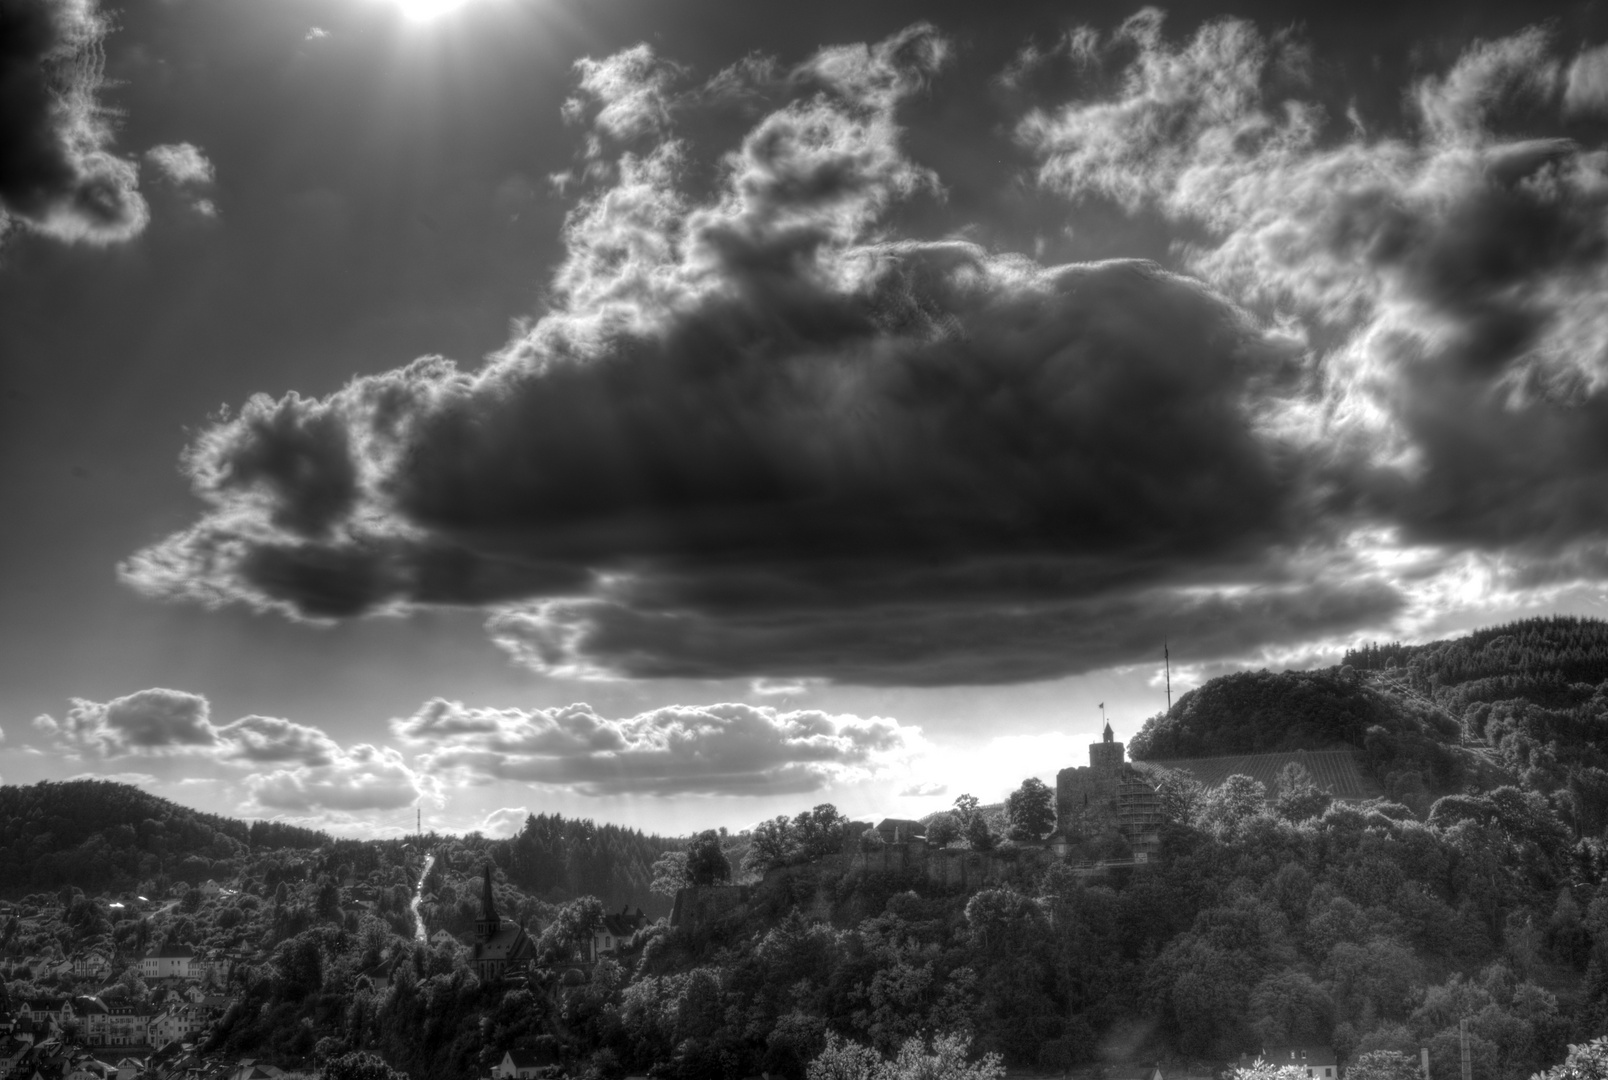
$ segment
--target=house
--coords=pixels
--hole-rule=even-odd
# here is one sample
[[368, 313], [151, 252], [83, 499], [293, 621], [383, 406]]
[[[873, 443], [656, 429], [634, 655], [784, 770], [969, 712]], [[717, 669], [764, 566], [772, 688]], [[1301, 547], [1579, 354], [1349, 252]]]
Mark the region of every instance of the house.
[[592, 943], [592, 955], [594, 959], [604, 955], [618, 952], [627, 945], [634, 934], [649, 922], [639, 907], [633, 915], [628, 904], [619, 914], [604, 915], [594, 929]]
[[152, 950], [142, 960], [142, 975], [147, 980], [163, 978], [193, 978], [193, 963], [195, 956], [195, 950], [187, 945], [168, 943]]
[[33, 1023], [36, 1029], [54, 1027], [59, 1028], [75, 1017], [70, 1004], [66, 999], [36, 999], [25, 999], [19, 1008], [19, 1014], [26, 1015]]
[[14, 1038], [8, 1038], [0, 1043], [0, 1077], [10, 1077], [21, 1061], [31, 1048], [32, 1042]]
[[220, 985], [227, 982], [233, 965], [233, 959], [229, 954], [216, 951], [212, 951], [202, 955], [192, 956], [188, 978], [205, 979], [209, 976], [213, 976]]
[[118, 1047], [147, 1045], [149, 1034], [150, 1010], [146, 1007], [123, 1001], [107, 1004], [108, 1017], [107, 1026], [107, 1045]]
[[[1335, 1080], [1339, 1073], [1336, 1053], [1332, 1047], [1321, 1045], [1295, 1045], [1291, 1046], [1265, 1046], [1257, 1059], [1277, 1067], [1295, 1066], [1302, 1068], [1311, 1080]], [[1241, 1063], [1247, 1063], [1243, 1055]]]
[[68, 1066], [62, 1080], [115, 1080], [117, 1071], [115, 1067], [91, 1057], [84, 1056], [71, 1061]]
[[72, 962], [72, 972], [75, 977], [84, 978], [105, 979], [111, 972], [111, 963], [104, 955], [97, 953], [91, 953], [86, 955], [75, 957]]
[[926, 829], [925, 825], [916, 820], [885, 818], [875, 826], [875, 830], [886, 843], [903, 843], [915, 838], [925, 839]]
[[501, 1080], [528, 1080], [544, 1075], [551, 1060], [542, 1060], [547, 1056], [528, 1049], [508, 1050], [501, 1061], [493, 1070], [493, 1076]]
[[259, 1062], [255, 1059], [246, 1058], [240, 1061], [238, 1067], [228, 1074], [228, 1080], [275, 1080], [285, 1072], [274, 1066]]
[[10, 1036], [31, 1045], [47, 1034], [46, 1026], [42, 1023], [36, 1024], [28, 1013], [22, 1012], [18, 1015]]
[[190, 1041], [207, 1026], [207, 1021], [201, 1010], [192, 1005], [176, 1005], [165, 1009], [150, 1020], [149, 1027], [149, 1040], [153, 1046], [161, 1046], [173, 1041]]
[[144, 1058], [132, 1056], [123, 1056], [116, 1061], [117, 1080], [131, 1080], [146, 1070], [148, 1063]]
[[81, 996], [73, 1000], [73, 1007], [80, 1024], [80, 1036], [87, 1045], [96, 1046], [109, 1045], [109, 1011], [107, 1005], [98, 998], [90, 996]]

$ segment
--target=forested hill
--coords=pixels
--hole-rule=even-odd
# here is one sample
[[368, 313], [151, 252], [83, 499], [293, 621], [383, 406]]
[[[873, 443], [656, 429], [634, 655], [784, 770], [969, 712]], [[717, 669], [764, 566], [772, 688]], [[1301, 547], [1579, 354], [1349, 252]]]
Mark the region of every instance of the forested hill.
[[1531, 619], [1478, 631], [1465, 637], [1419, 645], [1371, 645], [1351, 651], [1337, 668], [1305, 672], [1244, 672], [1217, 678], [1181, 697], [1169, 714], [1152, 717], [1129, 745], [1134, 759], [1151, 760], [1343, 747], [1359, 748], [1390, 796], [1423, 813], [1437, 796], [1511, 785], [1563, 799], [1582, 829], [1596, 833], [1608, 820], [1608, 704], [1608, 621], [1560, 617]]
[[[0, 787], [0, 894], [17, 895], [71, 885], [91, 894], [165, 888], [168, 882], [261, 876], [256, 857], [282, 848], [316, 850], [334, 863], [366, 867], [376, 856], [361, 849], [395, 841], [335, 840], [323, 832], [272, 822], [248, 822], [193, 810], [125, 783], [79, 780]], [[685, 841], [645, 835], [639, 831], [584, 819], [542, 814], [528, 816], [521, 832], [511, 839], [474, 839], [473, 871], [488, 860], [507, 874], [509, 881], [537, 899], [555, 904], [590, 894], [614, 909], [628, 904], [658, 915], [668, 911], [668, 900], [650, 892], [653, 864], [663, 852], [681, 847]]]
[[494, 854], [512, 882], [543, 901], [558, 902], [585, 895], [597, 896], [609, 909], [628, 904], [655, 914], [668, 914], [668, 899], [649, 892], [653, 876], [652, 866], [662, 853], [684, 847], [685, 840], [644, 834], [637, 830], [554, 814], [529, 815], [520, 833], [510, 840], [497, 843]]
[[1608, 680], [1608, 621], [1570, 617], [1532, 618], [1471, 632], [1468, 636], [1420, 645], [1372, 644], [1347, 653], [1341, 663], [1358, 671], [1395, 672], [1458, 714], [1468, 705], [1519, 698], [1552, 709], [1587, 704]]
[[163, 872], [175, 878], [200, 880], [226, 872], [239, 858], [252, 850], [291, 847], [311, 848], [331, 842], [327, 834], [272, 822], [249, 823], [190, 809], [127, 784], [93, 780], [76, 780], [0, 788], [0, 891], [16, 893], [70, 884], [91, 892], [128, 889]]

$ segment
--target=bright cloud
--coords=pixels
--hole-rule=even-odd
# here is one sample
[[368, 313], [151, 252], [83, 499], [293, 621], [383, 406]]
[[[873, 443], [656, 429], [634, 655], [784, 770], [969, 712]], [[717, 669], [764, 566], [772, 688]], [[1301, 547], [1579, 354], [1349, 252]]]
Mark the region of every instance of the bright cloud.
[[220, 726], [211, 723], [209, 702], [201, 695], [166, 689], [149, 689], [103, 703], [76, 699], [61, 721], [44, 714], [33, 723], [62, 752], [100, 760], [187, 755], [253, 771], [242, 779], [249, 796], [245, 811], [256, 814], [310, 814], [322, 811], [391, 810], [425, 800], [442, 804], [439, 784], [410, 767], [399, 752], [362, 743], [344, 747], [317, 728], [271, 717], [248, 716]]
[[436, 698], [409, 718], [392, 721], [393, 732], [404, 744], [418, 749], [420, 770], [437, 777], [457, 777], [473, 783], [512, 781], [568, 787], [589, 795], [750, 795], [817, 791], [829, 785], [881, 776], [925, 747], [919, 730], [888, 719], [825, 714], [811, 709], [786, 712], [743, 704], [665, 707], [625, 719], [604, 719], [584, 703], [548, 710], [477, 709]]
[[215, 181], [215, 169], [211, 162], [197, 146], [188, 143], [158, 145], [147, 151], [145, 157], [164, 178], [173, 184], [187, 186], [206, 186]]

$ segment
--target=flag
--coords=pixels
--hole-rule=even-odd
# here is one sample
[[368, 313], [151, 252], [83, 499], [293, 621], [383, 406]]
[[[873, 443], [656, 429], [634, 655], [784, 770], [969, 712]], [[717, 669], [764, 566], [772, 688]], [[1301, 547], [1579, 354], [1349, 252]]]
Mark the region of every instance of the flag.
[[1098, 707], [1102, 709], [1104, 708], [1104, 703], [1102, 702], [1103, 703], [1099, 703]]

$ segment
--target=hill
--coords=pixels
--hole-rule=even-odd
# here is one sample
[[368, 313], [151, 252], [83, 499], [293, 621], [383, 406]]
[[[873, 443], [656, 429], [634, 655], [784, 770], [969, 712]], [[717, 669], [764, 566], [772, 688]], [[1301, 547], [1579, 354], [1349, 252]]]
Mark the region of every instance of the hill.
[[1435, 797], [1511, 784], [1548, 795], [1566, 791], [1570, 814], [1590, 833], [1608, 824], [1608, 705], [1608, 621], [1560, 617], [1525, 620], [1423, 645], [1373, 644], [1348, 652], [1334, 669], [1298, 672], [1243, 672], [1220, 677], [1182, 696], [1169, 713], [1150, 718], [1129, 745], [1136, 761], [1340, 748], [1360, 749], [1385, 791], [1423, 814]]
[[129, 890], [160, 875], [195, 883], [211, 877], [230, 877], [252, 850], [280, 848], [313, 848], [330, 843], [330, 837], [320, 832], [271, 822], [246, 822], [194, 810], [129, 785], [97, 779], [0, 787], [0, 892], [13, 895], [70, 884], [88, 892]]

